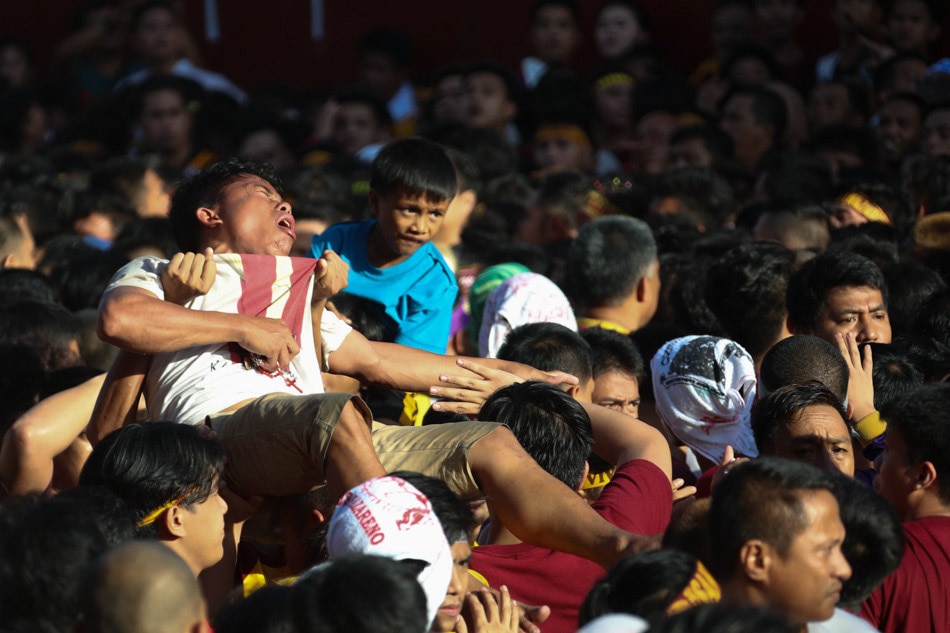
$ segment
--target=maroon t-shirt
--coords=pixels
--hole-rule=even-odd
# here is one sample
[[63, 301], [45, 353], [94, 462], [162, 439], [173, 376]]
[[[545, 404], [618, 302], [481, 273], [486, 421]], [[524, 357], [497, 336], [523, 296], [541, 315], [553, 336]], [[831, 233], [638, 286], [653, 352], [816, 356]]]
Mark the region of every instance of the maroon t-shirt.
[[860, 615], [884, 633], [936, 633], [950, 630], [950, 517], [933, 516], [905, 522], [903, 526], [906, 542], [905, 550], [899, 566], [863, 603]]
[[[549, 605], [552, 611], [550, 618], [540, 625], [544, 633], [573, 633], [577, 630], [580, 607], [591, 587], [607, 573], [600, 565], [574, 555], [522, 543], [513, 545], [486, 545], [473, 549], [471, 568], [483, 575], [492, 588], [507, 585], [513, 599], [532, 605]], [[620, 528], [638, 534], [653, 535], [664, 531], [670, 519], [672, 496], [670, 482], [660, 469], [649, 461], [635, 460], [620, 466], [592, 507], [607, 521]]]

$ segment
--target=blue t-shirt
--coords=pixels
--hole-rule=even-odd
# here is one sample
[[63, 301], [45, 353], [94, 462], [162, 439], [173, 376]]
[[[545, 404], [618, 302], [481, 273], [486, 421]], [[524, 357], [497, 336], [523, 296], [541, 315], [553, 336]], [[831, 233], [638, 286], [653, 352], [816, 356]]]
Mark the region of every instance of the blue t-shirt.
[[377, 220], [368, 220], [361, 222], [344, 222], [329, 227], [323, 234], [314, 236], [309, 255], [318, 259], [326, 249], [334, 251], [350, 266], [349, 281], [345, 292], [371, 300], [379, 304], [381, 321], [395, 333], [394, 342], [434, 353], [444, 354], [448, 343], [452, 312], [457, 293], [457, 284], [453, 273], [438, 250], [431, 242], [424, 245], [410, 257], [397, 265], [382, 269], [373, 266], [368, 259], [366, 249], [369, 235]]

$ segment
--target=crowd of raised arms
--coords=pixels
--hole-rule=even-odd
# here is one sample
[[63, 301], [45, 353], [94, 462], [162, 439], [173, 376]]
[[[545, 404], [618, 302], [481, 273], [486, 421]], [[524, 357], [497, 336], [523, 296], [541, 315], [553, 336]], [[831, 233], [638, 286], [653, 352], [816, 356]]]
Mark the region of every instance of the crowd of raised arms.
[[[90, 0], [41, 68], [22, 41], [0, 40], [0, 633], [629, 633], [940, 632], [950, 630], [950, 147], [950, 59], [937, 59], [948, 7], [943, 0], [717, 0], [709, 24], [708, 59], [688, 73], [663, 59], [647, 13], [631, 0], [602, 0], [588, 25], [573, 0], [536, 0], [525, 25], [522, 62], [444, 60], [438, 73], [414, 73], [413, 39], [395, 28], [368, 29], [359, 45], [360, 74], [348, 85], [317, 93], [239, 85], [204, 65], [180, 1]], [[838, 47], [815, 61], [801, 47], [805, 5], [833, 21]], [[578, 66], [581, 36], [597, 45], [597, 73]]]

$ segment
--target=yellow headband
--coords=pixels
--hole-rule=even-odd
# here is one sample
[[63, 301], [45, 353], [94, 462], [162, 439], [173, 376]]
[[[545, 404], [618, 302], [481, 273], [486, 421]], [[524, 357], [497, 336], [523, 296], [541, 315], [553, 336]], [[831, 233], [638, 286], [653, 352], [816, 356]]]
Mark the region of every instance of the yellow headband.
[[877, 222], [891, 225], [892, 223], [890, 219], [882, 208], [872, 202], [866, 197], [859, 193], [852, 192], [843, 196], [837, 200], [838, 203], [849, 207], [872, 222]]
[[171, 508], [176, 506], [186, 499], [188, 495], [186, 494], [167, 502], [155, 510], [144, 517], [137, 523], [137, 527], [141, 528], [154, 523], [162, 513]]
[[576, 144], [589, 147], [591, 145], [591, 141], [587, 134], [579, 126], [567, 124], [553, 124], [549, 125], [544, 125], [539, 128], [534, 137], [535, 142], [547, 140], [565, 139]]
[[636, 82], [632, 76], [628, 74], [620, 72], [615, 72], [604, 75], [595, 82], [594, 87], [595, 91], [600, 91], [616, 85], [634, 86]]
[[666, 615], [671, 616], [701, 604], [719, 602], [721, 598], [721, 591], [720, 587], [715, 579], [701, 562], [697, 561], [697, 567], [695, 573], [686, 586], [667, 608]]

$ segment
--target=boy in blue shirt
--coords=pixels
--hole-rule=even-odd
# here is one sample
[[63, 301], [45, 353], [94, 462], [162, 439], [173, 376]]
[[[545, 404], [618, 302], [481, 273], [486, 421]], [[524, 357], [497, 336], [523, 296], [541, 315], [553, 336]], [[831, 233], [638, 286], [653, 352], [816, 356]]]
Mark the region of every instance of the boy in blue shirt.
[[458, 291], [454, 274], [431, 240], [440, 228], [449, 204], [456, 193], [456, 176], [454, 167], [442, 148], [433, 142], [418, 137], [394, 142], [384, 147], [373, 161], [370, 180], [369, 206], [374, 219], [333, 225], [322, 234], [313, 238], [310, 257], [320, 258], [326, 249], [336, 252], [350, 266], [349, 283], [345, 292], [374, 301], [378, 306], [378, 317], [392, 333], [396, 343], [440, 354], [446, 351], [453, 306]]

